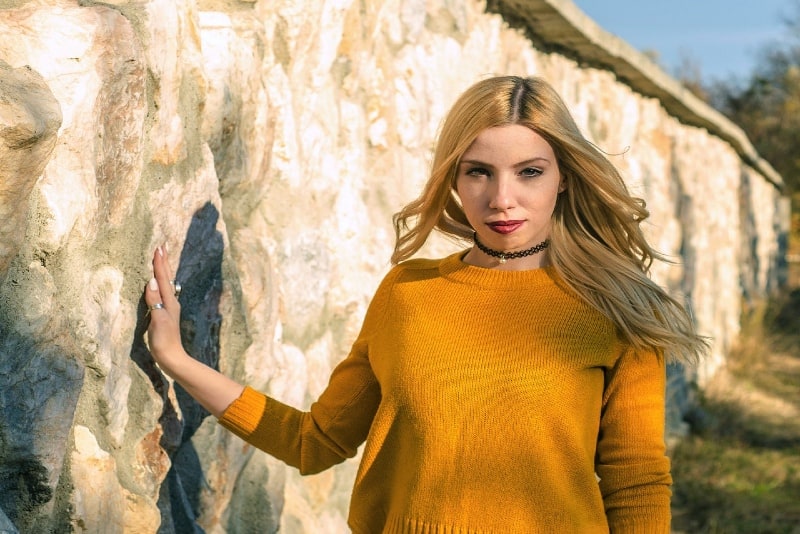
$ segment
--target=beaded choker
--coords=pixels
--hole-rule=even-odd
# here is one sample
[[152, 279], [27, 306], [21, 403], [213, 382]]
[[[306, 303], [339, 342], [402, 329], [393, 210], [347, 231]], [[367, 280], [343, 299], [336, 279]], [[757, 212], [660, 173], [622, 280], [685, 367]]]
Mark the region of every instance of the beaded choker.
[[549, 245], [549, 240], [546, 240], [530, 248], [521, 251], [511, 252], [500, 252], [487, 247], [479, 241], [476, 231], [473, 235], [473, 239], [476, 246], [483, 252], [488, 255], [499, 259], [500, 264], [504, 264], [507, 260], [529, 256], [540, 252], [546, 249]]

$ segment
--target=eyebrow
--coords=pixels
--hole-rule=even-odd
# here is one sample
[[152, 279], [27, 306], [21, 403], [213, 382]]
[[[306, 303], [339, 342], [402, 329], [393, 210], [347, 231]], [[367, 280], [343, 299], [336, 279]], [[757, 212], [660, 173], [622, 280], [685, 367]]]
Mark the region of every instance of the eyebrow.
[[[532, 164], [536, 162], [541, 161], [549, 163], [551, 161], [545, 157], [534, 157], [514, 164], [513, 167], [518, 167], [527, 165]], [[473, 159], [467, 160], [461, 160], [459, 164], [481, 165], [489, 167], [493, 167], [494, 166], [484, 161]]]

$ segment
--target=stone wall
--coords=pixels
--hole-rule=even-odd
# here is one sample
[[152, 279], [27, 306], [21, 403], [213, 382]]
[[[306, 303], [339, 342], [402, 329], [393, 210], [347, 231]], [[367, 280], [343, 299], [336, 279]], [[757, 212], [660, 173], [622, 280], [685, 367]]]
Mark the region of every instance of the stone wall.
[[[333, 365], [347, 354], [374, 288], [388, 268], [393, 236], [390, 215], [415, 196], [424, 181], [439, 120], [457, 95], [474, 81], [494, 73], [536, 74], [548, 78], [563, 96], [587, 135], [617, 163], [633, 190], [646, 198], [653, 216], [646, 229], [656, 246], [679, 261], [656, 268], [654, 277], [691, 300], [701, 329], [715, 338], [714, 355], [693, 376], [676, 369], [677, 381], [707, 379], [722, 363], [739, 330], [740, 311], [781, 282], [780, 245], [787, 219], [778, 176], [755, 152], [738, 129], [684, 92], [645, 58], [594, 25], [567, 0], [482, 3], [476, 0], [107, 0], [0, 0], [0, 509], [0, 532], [59, 532], [343, 532], [355, 461], [306, 479], [225, 432], [157, 369], [147, 353], [142, 288], [150, 276], [149, 256], [158, 244], [167, 243], [184, 289], [182, 327], [187, 348], [196, 357], [291, 404], [305, 408], [319, 394]], [[424, 254], [444, 254], [459, 245], [435, 239]]]

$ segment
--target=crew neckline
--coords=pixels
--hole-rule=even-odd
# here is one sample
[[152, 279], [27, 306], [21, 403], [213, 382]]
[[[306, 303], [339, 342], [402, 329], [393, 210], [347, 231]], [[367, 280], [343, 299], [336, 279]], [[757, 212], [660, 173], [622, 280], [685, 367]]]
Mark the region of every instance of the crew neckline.
[[440, 274], [444, 277], [459, 283], [501, 290], [505, 289], [510, 290], [528, 289], [546, 284], [551, 284], [555, 281], [556, 271], [551, 265], [530, 270], [513, 271], [494, 269], [472, 265], [464, 262], [463, 257], [468, 253], [468, 249], [450, 255], [442, 259], [439, 268]]

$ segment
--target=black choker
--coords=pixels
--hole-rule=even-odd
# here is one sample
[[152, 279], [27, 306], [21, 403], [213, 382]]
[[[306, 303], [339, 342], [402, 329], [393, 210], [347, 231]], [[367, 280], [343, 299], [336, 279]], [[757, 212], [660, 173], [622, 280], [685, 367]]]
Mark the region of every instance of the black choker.
[[499, 259], [499, 263], [504, 264], [507, 260], [529, 256], [540, 252], [546, 249], [549, 245], [549, 240], [546, 240], [528, 249], [514, 252], [502, 252], [491, 249], [482, 244], [479, 240], [476, 231], [473, 235], [475, 245], [483, 252], [488, 255]]

